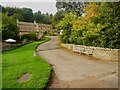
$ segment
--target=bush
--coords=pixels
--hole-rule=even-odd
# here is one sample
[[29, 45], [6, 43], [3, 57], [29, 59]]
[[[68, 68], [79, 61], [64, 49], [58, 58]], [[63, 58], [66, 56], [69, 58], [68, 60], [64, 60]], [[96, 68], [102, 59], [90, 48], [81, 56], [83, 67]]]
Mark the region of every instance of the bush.
[[72, 31], [72, 32], [69, 39], [70, 43], [75, 44], [82, 44], [82, 39], [80, 38], [82, 38], [81, 34], [82, 36], [82, 31]]
[[25, 34], [21, 36], [22, 41], [23, 40], [32, 41], [37, 41], [38, 39], [37, 40], [37, 35], [34, 33], [28, 33], [30, 34]]
[[63, 43], [70, 43], [69, 38], [71, 34], [71, 30], [64, 30], [62, 35], [60, 37], [60, 41]]

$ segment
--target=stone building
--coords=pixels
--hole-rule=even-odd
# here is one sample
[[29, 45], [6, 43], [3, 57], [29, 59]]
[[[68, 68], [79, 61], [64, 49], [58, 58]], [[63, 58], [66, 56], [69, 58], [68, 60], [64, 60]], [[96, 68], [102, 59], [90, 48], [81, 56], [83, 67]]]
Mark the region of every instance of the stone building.
[[19, 35], [22, 35], [27, 34], [31, 32], [33, 32], [37, 34], [38, 39], [40, 39], [43, 33], [43, 32], [48, 33], [53, 31], [52, 26], [50, 25], [44, 24], [40, 24], [36, 23], [36, 21], [33, 22], [35, 23], [21, 22], [17, 20], [17, 24], [19, 28]]

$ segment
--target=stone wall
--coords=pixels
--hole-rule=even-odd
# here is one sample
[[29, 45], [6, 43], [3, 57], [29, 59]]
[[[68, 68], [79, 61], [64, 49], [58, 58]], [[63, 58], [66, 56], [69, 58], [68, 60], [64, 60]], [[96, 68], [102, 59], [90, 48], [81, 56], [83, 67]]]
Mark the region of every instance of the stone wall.
[[112, 49], [108, 48], [94, 47], [81, 45], [67, 44], [62, 44], [62, 46], [75, 52], [77, 52], [81, 54], [91, 55], [99, 59], [106, 60], [114, 61], [118, 61], [120, 58], [120, 49]]
[[10, 44], [4, 43], [2, 46], [2, 52], [8, 51], [16, 48], [21, 46], [34, 42], [32, 41], [28, 42], [24, 42], [20, 44]]

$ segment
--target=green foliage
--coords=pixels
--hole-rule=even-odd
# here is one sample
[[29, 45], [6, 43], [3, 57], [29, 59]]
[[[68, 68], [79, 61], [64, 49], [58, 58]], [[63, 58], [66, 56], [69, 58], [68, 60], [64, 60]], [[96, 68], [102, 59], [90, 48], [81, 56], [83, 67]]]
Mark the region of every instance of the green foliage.
[[[120, 3], [118, 2], [98, 2], [100, 3], [96, 2], [92, 2], [94, 3], [90, 3], [83, 9], [85, 13], [85, 16], [83, 17], [77, 18], [76, 16], [75, 18], [72, 16], [77, 15], [73, 13], [71, 16], [71, 13], [67, 14], [57, 25], [57, 27], [64, 30], [63, 32], [66, 32], [66, 30], [69, 30], [69, 36], [68, 33], [63, 33], [61, 41], [62, 39], [63, 41], [61, 42], [67, 43], [79, 44], [83, 45], [92, 46], [100, 47], [113, 48], [120, 48], [120, 15], [119, 16], [120, 10], [119, 11], [120, 5]], [[67, 42], [66, 41], [67, 39]]]
[[82, 8], [88, 3], [84, 2], [76, 2], [70, 1], [66, 2], [63, 0], [60, 1], [62, 2], [57, 1], [56, 6], [57, 9], [59, 10], [63, 10], [68, 13], [72, 12], [76, 12], [78, 16], [81, 16], [83, 12]]
[[26, 8], [22, 8], [21, 11], [22, 13], [21, 14], [23, 18], [23, 21], [26, 22], [33, 22], [33, 13], [32, 9]]
[[56, 27], [59, 29], [63, 29], [64, 30], [62, 35], [60, 37], [61, 42], [66, 43], [70, 43], [70, 40], [69, 40], [71, 33], [71, 29], [72, 25], [71, 21], [77, 18], [76, 15], [76, 13], [72, 13], [68, 14], [64, 14], [64, 18], [60, 21]]
[[18, 41], [19, 39], [19, 34], [18, 36], [19, 33], [18, 28], [16, 22], [12, 16], [10, 17], [6, 14], [2, 14], [2, 40], [6, 40], [7, 39], [12, 38]]
[[60, 41], [63, 43], [70, 43], [69, 39], [71, 32], [71, 30], [64, 30], [62, 35], [60, 37]]
[[2, 13], [6, 14], [7, 12], [8, 16], [13, 16], [16, 20], [16, 18], [20, 20], [20, 21], [29, 22], [33, 22], [33, 13], [32, 9], [28, 8], [22, 8], [10, 7], [6, 6], [8, 7], [2, 7]]
[[35, 19], [38, 23], [51, 24], [52, 23], [53, 15], [51, 14], [45, 13], [47, 14], [42, 14], [40, 11], [36, 12], [35, 11], [34, 15], [32, 9], [28, 8], [23, 8], [9, 7], [2, 7], [2, 13], [7, 14], [9, 15], [7, 16], [12, 16], [16, 19], [19, 19], [20, 21], [27, 22], [33, 22]]
[[21, 38], [21, 40], [34, 41], [38, 40], [37, 37], [37, 35], [36, 34], [31, 32], [32, 33], [22, 35]]
[[63, 17], [64, 19], [64, 11], [62, 10], [58, 11], [57, 11], [53, 18], [52, 25], [53, 28], [55, 28], [57, 24], [58, 24], [60, 20], [62, 20]]
[[[51, 70], [50, 65], [42, 58], [38, 56], [38, 53], [35, 58], [34, 56], [33, 58], [33, 54], [35, 51], [35, 47], [39, 44], [43, 43], [51, 39], [47, 37], [48, 38], [44, 38], [42, 41], [38, 42], [31, 43], [18, 48], [11, 51], [8, 51], [2, 54], [3, 58], [1, 59], [3, 60], [2, 67], [3, 70], [2, 71], [3, 74], [2, 79], [3, 80], [2, 83], [2, 88], [6, 89], [7, 88], [15, 88], [13, 89], [20, 88], [29, 88], [27, 89], [33, 88], [37, 88], [41, 89], [45, 88], [50, 76]], [[21, 77], [23, 74], [27, 74], [25, 73], [31, 74], [31, 76], [28, 81], [20, 83], [17, 82], [17, 79]]]
[[[82, 15], [83, 11], [83, 7], [84, 7], [88, 4], [85, 2], [76, 2], [70, 1], [66, 2], [63, 0], [60, 2], [57, 0], [56, 5], [57, 10], [58, 10], [56, 14], [54, 16], [52, 26], [54, 28], [56, 28], [57, 24], [66, 16], [63, 14], [67, 14], [66, 15], [70, 13], [77, 13], [75, 14], [77, 18], [78, 17]], [[58, 30], [58, 27], [57, 28]]]
[[34, 14], [34, 21], [35, 19], [38, 23], [51, 24], [52, 22], [53, 15], [51, 13], [50, 16], [47, 12], [46, 15], [40, 13], [42, 12], [39, 11], [35, 13]]
[[82, 44], [82, 42], [81, 38], [82, 32], [80, 31], [72, 31], [72, 32], [69, 39], [70, 43], [75, 44]]
[[108, 3], [102, 3], [102, 7], [100, 7], [99, 11], [101, 12], [100, 15], [100, 19], [103, 20], [99, 22], [102, 24], [106, 24], [106, 27], [102, 29], [100, 33], [101, 35], [101, 40], [100, 38], [102, 48], [103, 47], [116, 48], [120, 48], [120, 17], [119, 13], [120, 15], [120, 9], [119, 11], [120, 6], [120, 2], [114, 2], [110, 3], [110, 2]]
[[74, 12], [75, 13], [64, 14], [64, 18], [57, 24], [59, 25], [56, 25], [56, 27], [57, 29], [70, 30], [72, 26], [72, 20], [76, 19], [77, 17], [76, 13]]

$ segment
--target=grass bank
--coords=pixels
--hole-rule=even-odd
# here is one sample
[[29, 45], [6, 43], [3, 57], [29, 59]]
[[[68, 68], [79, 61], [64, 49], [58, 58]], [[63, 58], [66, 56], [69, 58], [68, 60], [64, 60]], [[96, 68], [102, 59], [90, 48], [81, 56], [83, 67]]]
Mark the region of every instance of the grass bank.
[[[3, 54], [3, 59], [2, 57], [3, 63], [2, 61], [3, 65], [2, 63], [3, 67], [2, 76], [3, 83], [2, 81], [3, 88], [44, 88], [46, 85], [49, 79], [51, 70], [50, 65], [42, 58], [38, 56], [38, 53], [34, 59], [33, 54], [37, 45], [40, 44], [41, 44], [51, 39], [47, 37], [46, 36], [43, 40], [31, 43], [20, 47], [14, 50], [8, 51], [4, 53]], [[17, 79], [21, 77], [23, 75], [27, 73], [27, 74], [31, 74], [31, 76], [28, 81], [24, 82], [17, 82]]]

